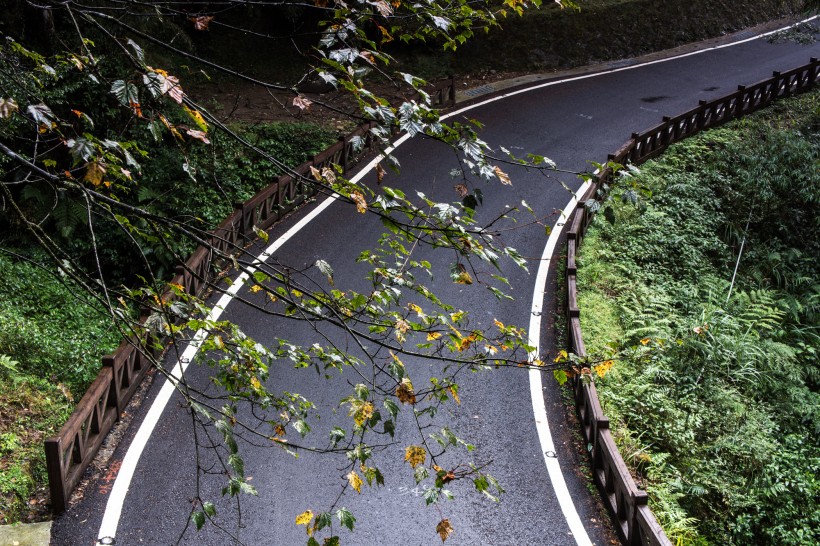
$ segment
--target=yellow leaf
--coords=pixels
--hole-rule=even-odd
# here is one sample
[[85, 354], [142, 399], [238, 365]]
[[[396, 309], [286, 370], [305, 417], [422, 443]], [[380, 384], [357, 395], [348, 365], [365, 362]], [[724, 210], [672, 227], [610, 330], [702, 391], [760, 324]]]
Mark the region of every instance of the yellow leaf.
[[310, 166], [310, 171], [315, 180], [320, 182], [322, 179], [321, 173], [316, 167], [312, 166]]
[[443, 542], [452, 534], [454, 530], [451, 524], [447, 518], [446, 518], [437, 523], [436, 530], [440, 537]]
[[472, 285], [473, 280], [469, 273], [465, 270], [460, 272], [455, 281], [458, 284]]
[[182, 105], [188, 115], [203, 132], [207, 131], [208, 127], [207, 123], [201, 113], [197, 110], [190, 108], [186, 105]]
[[426, 459], [426, 451], [423, 447], [415, 445], [411, 445], [406, 448], [405, 452], [405, 456], [404, 460], [410, 464], [413, 469], [414, 469], [419, 465], [424, 463]]
[[84, 180], [95, 186], [99, 186], [102, 182], [103, 177], [107, 171], [101, 162], [95, 161], [87, 164]]
[[494, 169], [495, 174], [497, 175], [502, 184], [507, 185], [511, 185], [511, 180], [509, 176], [505, 173], [497, 166], [495, 166]]
[[599, 377], [604, 377], [609, 370], [611, 369], [614, 364], [614, 360], [607, 360], [599, 365], [594, 367], [594, 370]]
[[367, 203], [364, 196], [361, 192], [355, 191], [350, 194], [350, 199], [355, 203], [357, 207], [357, 211], [363, 215], [367, 210]]
[[416, 397], [414, 393], [414, 389], [412, 383], [409, 378], [405, 377], [400, 382], [396, 389], [396, 395], [399, 400], [403, 403], [412, 405], [416, 403]]
[[408, 308], [416, 313], [420, 318], [424, 318], [426, 316], [421, 307], [415, 304], [411, 303], [409, 305], [408, 303]]
[[253, 293], [257, 293], [261, 291], [262, 289], [263, 288], [259, 285], [254, 285], [250, 287], [250, 291]]
[[307, 525], [310, 523], [314, 516], [313, 512], [311, 510], [307, 510], [300, 514], [296, 517], [295, 522], [298, 525]]
[[640, 343], [645, 346], [651, 341], [651, 339], [647, 337], [640, 340]]
[[366, 402], [357, 408], [354, 414], [354, 420], [356, 424], [361, 427], [365, 422], [371, 418], [373, 414], [374, 408], [373, 404], [370, 402]]
[[257, 377], [253, 376], [250, 381], [252, 386], [255, 390], [259, 390], [261, 387], [261, 383]]
[[450, 314], [450, 318], [452, 322], [456, 323], [460, 321], [465, 315], [466, 313], [463, 311], [458, 311], [458, 312]]
[[564, 361], [568, 358], [568, 354], [566, 350], [561, 350], [555, 358], [554, 361], [556, 363]]
[[432, 341], [436, 340], [440, 338], [442, 334], [438, 332], [429, 332], [427, 335], [427, 341]]
[[452, 385], [448, 387], [448, 390], [458, 405], [460, 405], [460, 399], [458, 395], [458, 390], [457, 386], [453, 385]]
[[496, 319], [494, 319], [494, 322], [495, 326], [501, 330], [505, 329], [505, 325], [501, 322]]
[[361, 489], [363, 481], [360, 477], [356, 472], [352, 470], [351, 472], [346, 475], [348, 482], [353, 489], [357, 491], [357, 493], [361, 493]]

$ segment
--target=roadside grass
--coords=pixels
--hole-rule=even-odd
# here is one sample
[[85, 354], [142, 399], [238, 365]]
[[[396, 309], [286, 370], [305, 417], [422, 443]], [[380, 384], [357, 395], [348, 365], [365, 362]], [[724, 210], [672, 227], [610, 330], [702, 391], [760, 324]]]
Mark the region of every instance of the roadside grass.
[[45, 270], [21, 261], [14, 261], [0, 254], [0, 378], [0, 525], [28, 519], [41, 519], [45, 514], [44, 485], [47, 481], [43, 448], [43, 441], [58, 431], [97, 372], [100, 356], [112, 350], [118, 343], [118, 337], [100, 306], [77, 298], [79, 291], [63, 281], [58, 272]]
[[[779, 103], [760, 113], [672, 146], [663, 157], [642, 166], [639, 173], [615, 186], [605, 207], [612, 207], [615, 223], [598, 214], [579, 254], [579, 300], [585, 344], [592, 359], [615, 358], [616, 365], [598, 381], [598, 391], [621, 452], [649, 493], [651, 504], [672, 541], [680, 545], [812, 545], [820, 542], [820, 447], [816, 441], [820, 428], [820, 284], [817, 258], [820, 254], [820, 189], [820, 93], [815, 92]], [[737, 278], [731, 282], [742, 244]], [[640, 198], [630, 191], [637, 186], [644, 191]]]

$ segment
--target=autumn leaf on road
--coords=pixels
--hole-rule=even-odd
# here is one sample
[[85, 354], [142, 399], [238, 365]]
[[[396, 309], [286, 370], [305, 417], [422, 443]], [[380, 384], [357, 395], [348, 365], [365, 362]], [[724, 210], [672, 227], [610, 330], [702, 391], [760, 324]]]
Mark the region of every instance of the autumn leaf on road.
[[415, 445], [411, 445], [406, 448], [404, 461], [410, 464], [414, 470], [418, 465], [424, 464], [426, 457], [426, 451], [423, 447]]
[[494, 169], [495, 174], [497, 175], [502, 184], [507, 185], [511, 185], [511, 181], [510, 177], [497, 166], [495, 166]]
[[361, 489], [363, 481], [359, 475], [354, 471], [352, 471], [346, 475], [347, 480], [350, 485], [357, 493], [361, 493]]
[[416, 397], [414, 393], [413, 385], [409, 378], [404, 377], [401, 381], [401, 383], [397, 386], [396, 391], [396, 395], [399, 400], [403, 403], [412, 405], [416, 403]]
[[308, 525], [313, 518], [314, 513], [310, 510], [307, 510], [300, 514], [296, 517], [295, 522], [298, 525]]
[[446, 518], [437, 523], [436, 530], [440, 537], [443, 543], [452, 534], [454, 530], [451, 524], [447, 518]]

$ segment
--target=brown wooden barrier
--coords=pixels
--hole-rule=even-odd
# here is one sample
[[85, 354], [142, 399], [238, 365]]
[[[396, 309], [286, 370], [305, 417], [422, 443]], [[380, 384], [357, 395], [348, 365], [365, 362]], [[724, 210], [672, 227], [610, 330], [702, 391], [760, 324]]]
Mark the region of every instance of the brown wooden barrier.
[[[585, 439], [591, 449], [593, 476], [610, 511], [618, 524], [617, 529], [624, 544], [628, 546], [672, 546], [647, 504], [647, 494], [637, 487], [611, 436], [608, 419], [602, 412], [594, 381], [576, 377], [573, 381], [576, 405]], [[698, 107], [674, 117], [665, 117], [661, 124], [641, 133], [636, 133], [617, 151], [609, 156], [607, 160], [622, 164], [639, 164], [660, 154], [671, 144], [706, 129], [715, 127], [764, 107], [777, 99], [808, 90], [817, 83], [819, 61], [813, 57], [809, 64], [785, 73], [775, 72], [772, 77], [749, 87], [740, 86], [736, 92], [709, 102], [701, 101]], [[580, 201], [568, 224], [566, 265], [568, 349], [582, 359], [587, 357], [582, 333], [577, 295], [577, 254], [592, 216], [586, 201], [593, 199], [604, 184], [613, 184], [613, 169], [607, 168], [598, 173], [594, 183]]]
[[[187, 294], [200, 295], [210, 284], [224, 265], [225, 257], [231, 255], [255, 238], [255, 229], [265, 230], [316, 192], [316, 187], [311, 181], [311, 166], [320, 170], [333, 164], [341, 166], [345, 175], [366, 155], [376, 151], [376, 141], [371, 131], [374, 124], [370, 122], [360, 126], [311, 160], [294, 169], [292, 173], [285, 174], [244, 203], [237, 204], [233, 213], [211, 232], [209, 242], [211, 247], [198, 247], [183, 264], [177, 267], [171, 283], [181, 285]], [[57, 435], [44, 441], [53, 513], [61, 513], [66, 509], [69, 497], [101, 445], [105, 436], [118, 419], [151, 365], [151, 352], [155, 351], [147, 341], [132, 337], [123, 341], [115, 352], [103, 358], [100, 372]], [[455, 105], [455, 83], [452, 78], [429, 91], [434, 108]], [[174, 298], [170, 289], [162, 295], [166, 302]]]

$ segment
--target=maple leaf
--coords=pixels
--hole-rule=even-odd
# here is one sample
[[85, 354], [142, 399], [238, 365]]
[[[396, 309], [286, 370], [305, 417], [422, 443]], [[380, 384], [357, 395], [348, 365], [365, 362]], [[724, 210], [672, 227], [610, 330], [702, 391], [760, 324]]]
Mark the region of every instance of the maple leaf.
[[19, 110], [18, 106], [14, 99], [10, 99], [0, 98], [0, 118], [4, 119], [9, 117], [15, 112]]
[[90, 183], [95, 186], [99, 186], [102, 182], [103, 177], [106, 172], [105, 166], [101, 162], [95, 161], [87, 164], [86, 169], [86, 173], [84, 179]]
[[210, 140], [207, 137], [207, 133], [199, 130], [188, 129], [186, 132], [189, 136], [201, 141], [206, 144], [210, 144]]
[[295, 517], [295, 523], [298, 525], [309, 525], [314, 515], [312, 511], [308, 509], [302, 513]]
[[413, 405], [416, 403], [416, 397], [414, 393], [413, 385], [409, 378], [404, 377], [396, 388], [396, 395], [399, 400], [403, 403]]
[[365, 422], [371, 418], [373, 414], [374, 408], [373, 404], [370, 402], [366, 402], [357, 408], [354, 414], [354, 420], [356, 424], [361, 427]]
[[413, 303], [409, 303], [411, 304], [408, 304], [408, 308], [413, 311], [417, 314], [419, 318], [425, 318], [426, 316], [421, 307]]
[[427, 452], [422, 446], [412, 445], [406, 448], [404, 461], [409, 463], [413, 469], [425, 462]]
[[444, 518], [436, 525], [436, 530], [440, 537], [443, 542], [452, 534], [454, 530], [448, 518]]
[[599, 377], [604, 377], [609, 370], [611, 369], [614, 364], [614, 360], [607, 360], [599, 365], [594, 367], [594, 370]]
[[468, 187], [464, 184], [459, 183], [461, 184], [456, 184], [454, 187], [455, 191], [459, 194], [460, 197], [465, 197], [468, 195], [469, 191]]
[[301, 110], [305, 111], [309, 110], [311, 105], [313, 104], [311, 100], [301, 95], [295, 96], [292, 102], [293, 106], [297, 107]]
[[502, 184], [507, 185], [511, 185], [511, 180], [509, 176], [505, 173], [497, 166], [495, 166], [493, 170], [496, 175], [502, 183]]
[[393, 12], [392, 6], [383, 0], [379, 0], [373, 4], [382, 16], [386, 18], [390, 16]]
[[168, 75], [162, 80], [161, 89], [161, 94], [167, 94], [178, 103], [182, 104], [184, 96], [184, 93], [179, 83], [179, 79], [174, 76]]
[[214, 19], [214, 16], [195, 16], [193, 17], [189, 17], [189, 21], [193, 22], [194, 29], [200, 31], [208, 30], [209, 23]]
[[348, 482], [353, 489], [357, 491], [357, 493], [361, 493], [361, 489], [363, 482], [361, 478], [355, 471], [351, 470], [351, 472], [346, 475]]
[[367, 203], [364, 196], [361, 192], [355, 191], [350, 194], [350, 199], [355, 203], [357, 207], [357, 211], [363, 215], [367, 210]]
[[457, 385], [452, 385], [448, 387], [448, 390], [457, 404], [460, 405], [460, 399], [458, 395], [458, 389]]
[[329, 184], [334, 184], [336, 181], [336, 175], [333, 170], [328, 167], [324, 167], [322, 170], [321, 175]]

